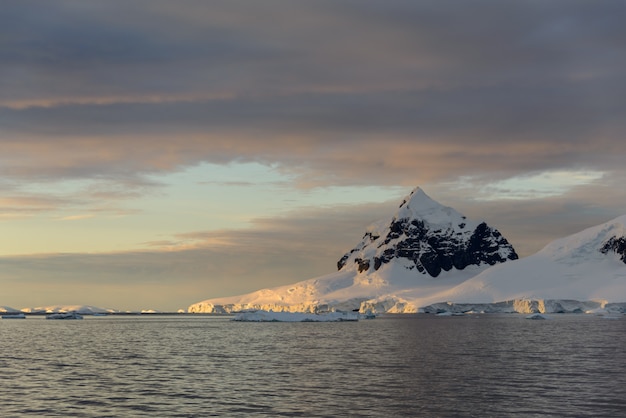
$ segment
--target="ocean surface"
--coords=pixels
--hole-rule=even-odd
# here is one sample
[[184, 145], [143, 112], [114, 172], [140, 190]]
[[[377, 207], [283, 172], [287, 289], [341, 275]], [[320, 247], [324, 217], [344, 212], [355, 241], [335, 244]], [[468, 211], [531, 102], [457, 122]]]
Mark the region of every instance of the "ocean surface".
[[51, 321], [35, 317], [19, 320], [0, 320], [1, 355], [0, 360], [0, 417], [52, 416], [65, 417], [283, 417], [510, 417], [626, 417], [626, 316], [615, 320], [589, 315], [550, 315], [550, 320], [532, 321], [521, 315], [490, 315], [443, 317], [427, 315], [390, 316], [356, 322], [328, 323], [235, 323], [225, 316], [159, 315], [88, 317], [81, 321]]

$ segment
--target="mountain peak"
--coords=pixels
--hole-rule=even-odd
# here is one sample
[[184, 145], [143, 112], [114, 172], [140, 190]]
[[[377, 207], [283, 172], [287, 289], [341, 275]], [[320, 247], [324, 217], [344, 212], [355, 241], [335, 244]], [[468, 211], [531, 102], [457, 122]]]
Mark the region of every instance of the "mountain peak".
[[399, 264], [410, 270], [416, 269], [418, 273], [425, 274], [436, 277], [443, 271], [454, 269], [461, 270], [470, 265], [490, 265], [518, 258], [513, 248], [499, 232], [486, 224], [469, 220], [454, 209], [443, 205], [430, 198], [419, 186], [404, 200], [391, 220], [378, 222], [368, 229], [360, 243], [340, 259], [337, 265], [339, 270], [350, 269], [357, 269], [359, 273], [373, 273], [388, 264]]
[[424, 190], [420, 187], [416, 187], [402, 202], [400, 205], [400, 208], [407, 207], [412, 207], [417, 208], [424, 207], [443, 206], [429, 197]]
[[410, 194], [404, 199], [399, 208], [425, 209], [442, 207], [443, 206], [428, 196], [421, 187], [417, 187], [412, 190]]
[[395, 215], [395, 219], [419, 219], [429, 224], [437, 225], [453, 223], [462, 223], [466, 218], [454, 209], [443, 205], [429, 197], [419, 186], [410, 193], [408, 197], [404, 199]]

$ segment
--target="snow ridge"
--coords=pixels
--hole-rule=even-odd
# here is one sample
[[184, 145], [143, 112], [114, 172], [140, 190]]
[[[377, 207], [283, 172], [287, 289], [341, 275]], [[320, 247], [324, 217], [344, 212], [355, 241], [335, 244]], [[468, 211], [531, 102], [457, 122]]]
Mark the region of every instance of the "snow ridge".
[[569, 258], [578, 260], [578, 262], [584, 262], [603, 258], [602, 254], [614, 253], [620, 256], [622, 261], [626, 263], [626, 215], [624, 215], [605, 223], [597, 226], [591, 227], [577, 233], [561, 239], [556, 240], [544, 247], [538, 254], [556, 260]]

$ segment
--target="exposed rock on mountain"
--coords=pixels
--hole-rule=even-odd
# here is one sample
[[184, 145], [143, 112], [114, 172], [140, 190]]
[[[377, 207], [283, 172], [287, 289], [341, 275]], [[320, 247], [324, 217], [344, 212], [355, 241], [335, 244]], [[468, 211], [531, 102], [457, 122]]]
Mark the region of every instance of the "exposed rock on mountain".
[[604, 254], [611, 252], [613, 252], [619, 256], [622, 262], [626, 263], [626, 237], [610, 237], [604, 244], [600, 250]]

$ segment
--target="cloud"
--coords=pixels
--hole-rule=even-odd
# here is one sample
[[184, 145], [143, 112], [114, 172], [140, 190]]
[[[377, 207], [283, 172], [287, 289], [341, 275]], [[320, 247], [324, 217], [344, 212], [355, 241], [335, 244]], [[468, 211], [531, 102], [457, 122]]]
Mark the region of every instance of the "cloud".
[[[309, 184], [304, 179], [315, 178], [318, 186], [334, 184], [412, 184], [434, 180], [445, 180], [464, 175], [487, 174], [504, 178], [533, 171], [584, 166], [601, 171], [618, 167], [621, 162], [615, 156], [626, 153], [619, 135], [623, 127], [606, 119], [592, 124], [587, 121], [594, 112], [575, 112], [561, 117], [562, 127], [541, 125], [541, 121], [526, 115], [527, 121], [511, 122], [518, 115], [493, 115], [493, 120], [476, 121], [472, 115], [454, 114], [455, 104], [439, 111], [396, 100], [377, 104], [378, 111], [365, 111], [352, 104], [323, 103], [325, 99], [318, 97], [319, 107], [310, 96], [307, 103], [271, 101], [252, 103], [241, 102], [220, 106], [203, 105], [157, 106], [151, 109], [100, 108], [58, 109], [24, 123], [30, 126], [43, 126], [56, 133], [51, 136], [36, 132], [19, 134], [13, 143], [4, 141], [6, 151], [2, 168], [3, 175], [13, 178], [77, 178], [106, 176], [121, 179], [137, 178], [138, 173], [165, 173], [202, 162], [221, 164], [240, 161], [257, 161], [297, 175], [303, 185]], [[559, 118], [548, 106], [538, 106], [540, 112]], [[607, 137], [601, 131], [615, 129], [617, 134]], [[495, 108], [482, 108], [483, 113], [502, 112]], [[507, 120], [520, 128], [512, 129], [506, 126]], [[555, 125], [555, 119], [546, 124]]]
[[95, 217], [95, 215], [93, 214], [80, 214], [76, 215], [72, 215], [66, 216], [59, 218], [59, 220], [64, 221], [74, 221], [88, 219]]
[[0, 83], [3, 93], [2, 175], [14, 178], [74, 178], [95, 177], [137, 178], [138, 173], [169, 172], [201, 162], [257, 161], [296, 174], [301, 188], [334, 184], [414, 184], [482, 173], [502, 179], [533, 171], [583, 166], [602, 171], [617, 168], [625, 151], [623, 111], [626, 105], [623, 77], [626, 62], [620, 49], [625, 30], [616, 12], [622, 7], [612, 2], [530, 2], [515, 4], [475, 1], [449, 7], [441, 2], [376, 2], [295, 4], [277, 1], [258, 6], [251, 2], [187, 3], [184, 9], [157, 1], [144, 5], [110, 2], [81, 7], [70, 1], [39, 6], [34, 13], [27, 2], [10, 4], [0, 23], [13, 36], [4, 38]]
[[0, 198], [0, 219], [16, 219], [29, 218], [38, 214], [53, 211], [62, 206], [70, 205], [75, 202], [67, 198], [41, 195], [37, 194], [16, 194], [12, 195], [6, 195]]
[[624, 6], [615, 1], [565, 1], [506, 3], [475, 0], [450, 7], [445, 1], [395, 1], [302, 2], [268, 1], [261, 5], [249, 1], [185, 2], [185, 8], [161, 0], [145, 4], [112, 1], [80, 5], [69, 0], [36, 5], [28, 1], [6, 3], [0, 21], [3, 33], [0, 57], [0, 119], [3, 127], [0, 139], [0, 176], [16, 183], [77, 179], [108, 180], [108, 186], [86, 193], [88, 199], [133, 199], [159, 189], [147, 176], [169, 173], [204, 162], [223, 164], [253, 161], [272, 166], [289, 176], [297, 187], [306, 188], [334, 185], [416, 185], [458, 181], [458, 177], [487, 178], [493, 182], [538, 172], [561, 170], [592, 170], [609, 173], [620, 169], [626, 153], [624, 111], [626, 107], [626, 62], [622, 46], [626, 30], [619, 17]]

